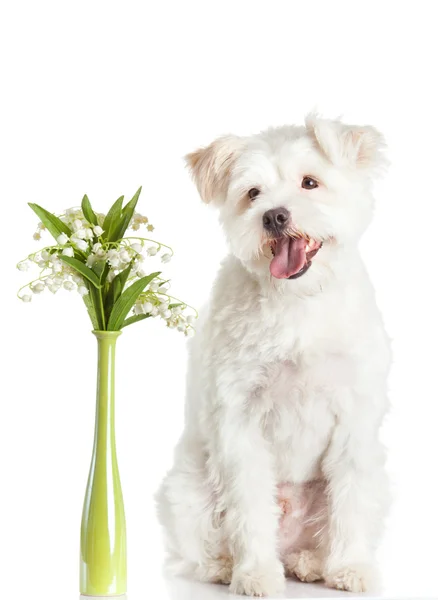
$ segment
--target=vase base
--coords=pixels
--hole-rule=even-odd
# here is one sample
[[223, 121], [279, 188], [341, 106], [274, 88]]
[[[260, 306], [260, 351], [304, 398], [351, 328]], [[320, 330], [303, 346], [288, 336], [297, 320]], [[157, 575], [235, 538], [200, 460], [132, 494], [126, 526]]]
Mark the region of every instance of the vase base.
[[91, 598], [95, 599], [104, 598], [115, 598], [121, 600], [127, 600], [127, 595], [125, 594], [119, 594], [99, 595], [93, 595], [81, 594], [79, 597], [80, 600], [87, 600]]

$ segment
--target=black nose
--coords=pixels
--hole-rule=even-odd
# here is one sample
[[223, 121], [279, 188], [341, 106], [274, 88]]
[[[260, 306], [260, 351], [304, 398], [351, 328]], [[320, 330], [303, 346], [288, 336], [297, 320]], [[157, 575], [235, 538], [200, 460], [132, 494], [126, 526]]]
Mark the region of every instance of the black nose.
[[282, 207], [281, 208], [273, 209], [268, 211], [264, 213], [263, 218], [263, 225], [266, 230], [271, 233], [279, 235], [283, 232], [290, 216], [289, 212], [286, 208]]

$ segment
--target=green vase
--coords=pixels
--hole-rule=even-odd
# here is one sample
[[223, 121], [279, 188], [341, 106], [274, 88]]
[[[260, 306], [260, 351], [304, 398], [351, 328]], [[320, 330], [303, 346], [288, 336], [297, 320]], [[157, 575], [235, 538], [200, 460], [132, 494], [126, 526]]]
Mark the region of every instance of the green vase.
[[114, 596], [126, 594], [126, 530], [123, 500], [116, 455], [114, 411], [115, 391], [115, 348], [117, 339], [121, 332], [117, 331], [93, 331], [98, 343], [98, 364], [96, 409], [94, 443], [91, 465], [84, 502], [81, 529], [80, 566], [80, 591], [82, 595], [97, 596]]

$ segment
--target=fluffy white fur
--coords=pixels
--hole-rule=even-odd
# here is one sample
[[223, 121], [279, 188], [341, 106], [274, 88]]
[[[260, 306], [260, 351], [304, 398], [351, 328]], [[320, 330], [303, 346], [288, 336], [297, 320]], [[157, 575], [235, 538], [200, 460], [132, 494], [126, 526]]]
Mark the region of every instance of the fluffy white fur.
[[[375, 584], [374, 551], [381, 535], [388, 497], [385, 458], [378, 431], [388, 405], [386, 380], [390, 361], [389, 346], [371, 285], [357, 249], [357, 241], [370, 222], [373, 208], [371, 181], [383, 164], [381, 135], [371, 127], [356, 127], [310, 115], [304, 127], [282, 126], [248, 138], [225, 137], [187, 157], [202, 199], [217, 206], [230, 249], [215, 282], [208, 308], [204, 311], [191, 346], [184, 431], [176, 449], [174, 463], [157, 496], [159, 515], [165, 531], [170, 567], [174, 573], [187, 574], [203, 581], [230, 583], [232, 592], [257, 596], [274, 594], [284, 587], [285, 576], [295, 575], [304, 581], [324, 580], [328, 586], [359, 592]], [[271, 259], [261, 218], [266, 210], [286, 206], [295, 228], [324, 243], [306, 274], [294, 280], [272, 278], [269, 269]], [[314, 190], [301, 189], [303, 176], [314, 176], [321, 184]], [[254, 186], [262, 192], [251, 203], [246, 194]]]

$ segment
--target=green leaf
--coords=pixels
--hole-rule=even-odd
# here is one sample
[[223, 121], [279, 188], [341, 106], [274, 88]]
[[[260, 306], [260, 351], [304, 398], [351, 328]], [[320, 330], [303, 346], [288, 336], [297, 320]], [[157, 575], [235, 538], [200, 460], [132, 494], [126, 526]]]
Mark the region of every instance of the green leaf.
[[[126, 268], [115, 277], [115, 281], [117, 278], [120, 282], [121, 286], [121, 290], [123, 291], [131, 271], [132, 267], [132, 263], [130, 263]], [[119, 298], [118, 297], [114, 299], [116, 300], [115, 301]]]
[[75, 258], [69, 257], [63, 255], [59, 255], [59, 258], [68, 264], [76, 270], [81, 274], [97, 288], [100, 288], [100, 281], [96, 274], [89, 268], [83, 263]]
[[57, 217], [51, 213], [50, 213], [38, 205], [33, 203], [29, 203], [30, 208], [35, 212], [47, 229], [55, 239], [55, 240], [63, 233], [69, 236], [72, 234], [70, 228]]
[[86, 220], [91, 224], [94, 225], [98, 225], [98, 222], [97, 217], [93, 210], [91, 206], [91, 204], [87, 196], [88, 195], [84, 195], [81, 205], [82, 211]]
[[[82, 297], [85, 304], [92, 323], [93, 327], [96, 331], [100, 329], [99, 323], [94, 306], [92, 298], [90, 294], [88, 294]], [[89, 292], [91, 287], [88, 283], [87, 286], [89, 289]]]
[[126, 268], [115, 277], [111, 283], [110, 283], [105, 295], [105, 313], [108, 319], [111, 312], [112, 308], [114, 304], [118, 299], [122, 293], [128, 279], [132, 267], [132, 263], [130, 263], [127, 268]]
[[122, 211], [122, 221], [117, 229], [113, 233], [114, 241], [122, 238], [125, 232], [128, 227], [134, 213], [142, 188], [141, 186], [134, 195], [132, 199], [126, 204]]
[[98, 330], [102, 331], [105, 330], [105, 318], [101, 308], [101, 299], [100, 295], [102, 290], [97, 289], [94, 285], [87, 283], [89, 292], [93, 307], [93, 311], [96, 319], [97, 327], [94, 325], [94, 321], [92, 319], [93, 325]]
[[106, 216], [102, 227], [104, 231], [103, 237], [109, 241], [113, 241], [111, 237], [112, 232], [120, 225], [122, 218], [122, 208], [124, 196], [119, 197], [111, 207]]
[[127, 315], [135, 303], [138, 296], [151, 281], [160, 274], [160, 272], [156, 272], [143, 277], [135, 282], [124, 291], [115, 303], [108, 321], [107, 329], [116, 331], [120, 329]]
[[140, 321], [148, 318], [152, 315], [148, 314], [143, 314], [145, 315], [135, 315], [125, 320], [122, 325], [121, 328], [125, 327], [138, 321]]
[[[92, 271], [96, 274], [99, 279], [100, 282], [102, 282], [103, 276], [103, 271], [104, 271], [107, 264], [105, 260], [98, 260], [93, 263], [92, 267]], [[109, 270], [109, 265], [108, 268]]]

